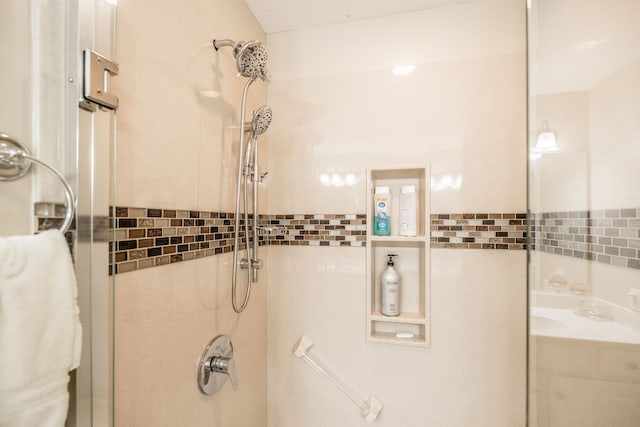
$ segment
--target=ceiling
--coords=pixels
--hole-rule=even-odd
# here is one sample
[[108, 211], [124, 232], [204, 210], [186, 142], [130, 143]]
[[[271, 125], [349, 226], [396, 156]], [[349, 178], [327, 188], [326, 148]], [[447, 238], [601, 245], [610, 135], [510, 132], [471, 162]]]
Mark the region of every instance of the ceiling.
[[467, 3], [473, 0], [244, 0], [268, 35], [275, 33], [322, 25], [326, 25], [405, 13], [460, 3]]
[[640, 0], [561, 0], [537, 0], [530, 16], [529, 48], [532, 55], [530, 67], [535, 72], [531, 75], [535, 93], [548, 93], [589, 90], [596, 84], [640, 58], [640, 27], [637, 23], [640, 16]]
[[[529, 47], [535, 59], [531, 64], [536, 71], [535, 88], [538, 93], [588, 89], [608, 75], [640, 57], [640, 27], [635, 23], [640, 13], [640, 0], [619, 0], [603, 2], [599, 0], [536, 0], [530, 14]], [[414, 12], [459, 4], [477, 2], [524, 1], [520, 0], [244, 0], [267, 34], [272, 34], [312, 27], [350, 22]]]

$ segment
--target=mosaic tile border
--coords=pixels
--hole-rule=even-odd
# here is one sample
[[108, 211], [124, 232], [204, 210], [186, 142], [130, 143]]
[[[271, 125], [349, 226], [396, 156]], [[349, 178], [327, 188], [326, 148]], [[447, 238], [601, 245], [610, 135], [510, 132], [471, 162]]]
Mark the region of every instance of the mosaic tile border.
[[259, 220], [260, 224], [266, 227], [285, 228], [286, 232], [268, 236], [269, 245], [292, 246], [296, 245], [303, 246], [344, 246], [361, 247], [365, 245], [366, 239], [366, 215], [362, 214], [301, 214], [297, 215], [261, 215]]
[[[61, 227], [64, 222], [66, 211], [65, 205], [57, 203], [34, 203], [34, 212], [35, 230], [42, 231]], [[70, 231], [75, 229], [75, 221], [74, 220], [70, 227]]]
[[480, 249], [523, 250], [527, 249], [527, 217], [525, 213], [455, 213], [451, 214], [431, 214], [431, 248]]
[[[111, 208], [111, 228], [115, 228], [115, 241], [109, 241], [110, 273], [121, 273], [230, 252], [233, 248], [234, 213], [143, 208], [115, 207], [115, 217]], [[263, 235], [259, 237], [259, 244], [264, 246], [268, 243]], [[241, 248], [247, 243], [242, 231], [240, 236]], [[253, 218], [249, 217], [249, 225], [253, 226]], [[240, 225], [244, 227], [244, 219], [240, 219]]]
[[569, 211], [532, 214], [532, 249], [545, 252], [629, 268], [640, 269], [640, 208], [596, 210], [582, 211]]
[[[64, 204], [50, 203], [45, 204], [41, 203], [36, 203], [34, 206], [34, 222], [36, 233], [52, 229], [60, 229], [64, 223], [66, 208]], [[69, 230], [64, 234], [72, 259], [74, 258], [74, 233], [76, 233], [76, 221], [74, 220], [70, 225]]]
[[[234, 213], [145, 208], [115, 207], [115, 217], [111, 211], [111, 227], [115, 227], [115, 240], [109, 243], [111, 273], [121, 273], [229, 252], [233, 250]], [[279, 215], [259, 215], [258, 224], [264, 234], [260, 236], [260, 245], [289, 246], [338, 246], [361, 247], [365, 246], [367, 233], [366, 214], [285, 214]], [[513, 213], [487, 214], [439, 214], [431, 216], [431, 248], [500, 249], [522, 250], [526, 248], [525, 215]], [[241, 233], [241, 243], [245, 245], [245, 236]]]
[[[528, 234], [526, 213], [462, 213], [432, 214], [430, 218], [430, 248], [520, 250], [527, 249], [527, 234], [531, 236], [530, 249], [634, 269], [640, 269], [640, 208], [531, 213], [531, 228]], [[233, 246], [234, 213], [142, 208], [116, 207], [115, 214], [111, 208], [109, 222], [111, 228], [115, 227], [115, 241], [109, 241], [110, 273], [119, 273], [230, 252]], [[293, 246], [340, 246], [361, 247], [365, 245], [367, 232], [366, 216], [362, 214], [288, 214], [284, 215], [260, 215], [258, 225], [266, 233], [260, 236], [260, 245]], [[64, 206], [56, 204], [51, 212], [36, 212], [36, 228], [40, 231], [61, 225], [64, 214]], [[244, 248], [245, 240], [241, 233], [241, 243]], [[71, 242], [71, 232], [67, 232], [67, 239]]]

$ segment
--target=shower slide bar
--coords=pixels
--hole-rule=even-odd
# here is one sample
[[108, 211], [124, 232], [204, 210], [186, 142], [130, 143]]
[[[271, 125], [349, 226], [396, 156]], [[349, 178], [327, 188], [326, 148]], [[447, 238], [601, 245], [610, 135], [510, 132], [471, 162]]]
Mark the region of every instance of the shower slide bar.
[[57, 177], [65, 190], [66, 208], [65, 218], [60, 228], [60, 232], [64, 233], [69, 230], [75, 214], [75, 202], [73, 192], [69, 184], [62, 174], [46, 163], [36, 158], [32, 157], [30, 152], [27, 147], [5, 133], [0, 133], [0, 181], [11, 181], [19, 179], [29, 171], [32, 163], [35, 163], [41, 166]]
[[383, 403], [378, 400], [375, 396], [371, 396], [365, 401], [347, 388], [347, 387], [323, 368], [320, 363], [311, 356], [308, 352], [309, 348], [315, 343], [305, 334], [303, 333], [294, 352], [295, 357], [301, 358], [323, 376], [326, 378], [344, 394], [355, 404], [359, 407], [364, 418], [370, 423], [376, 420], [383, 407]]

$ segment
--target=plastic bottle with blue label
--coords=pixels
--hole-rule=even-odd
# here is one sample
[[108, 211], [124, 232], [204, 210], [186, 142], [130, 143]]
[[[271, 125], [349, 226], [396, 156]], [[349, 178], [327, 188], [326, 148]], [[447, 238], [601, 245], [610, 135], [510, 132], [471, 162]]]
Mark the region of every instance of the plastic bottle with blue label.
[[373, 234], [377, 236], [391, 236], [390, 209], [390, 194], [388, 186], [375, 186], [374, 203], [374, 221]]

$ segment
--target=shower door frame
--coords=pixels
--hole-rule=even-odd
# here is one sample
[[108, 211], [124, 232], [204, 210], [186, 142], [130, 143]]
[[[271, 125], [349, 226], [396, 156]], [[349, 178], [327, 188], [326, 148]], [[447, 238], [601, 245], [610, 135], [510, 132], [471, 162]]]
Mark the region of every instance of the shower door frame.
[[[111, 291], [113, 279], [109, 275], [109, 246], [112, 240], [109, 224], [109, 210], [113, 203], [115, 159], [115, 115], [113, 111], [97, 109], [90, 111], [78, 107], [83, 103], [83, 49], [93, 49], [115, 59], [115, 36], [116, 0], [59, 0], [50, 2], [13, 0], [3, 5], [3, 64], [7, 70], [3, 88], [6, 105], [2, 106], [0, 132], [6, 132], [30, 149], [34, 156], [59, 171], [69, 184], [75, 197], [77, 206], [75, 220], [66, 235], [72, 251], [78, 290], [78, 302], [83, 330], [81, 364], [71, 375], [69, 386], [70, 397], [66, 426], [113, 426], [112, 347], [111, 315], [112, 305]], [[29, 234], [58, 225], [64, 212], [60, 184], [47, 172], [36, 166], [24, 179], [3, 185], [1, 199], [2, 236]]]
[[115, 202], [115, 149], [116, 111], [93, 104], [83, 96], [85, 81], [83, 52], [88, 48], [116, 62], [116, 22], [117, 0], [67, 0], [70, 4], [68, 16], [68, 31], [75, 34], [75, 41], [70, 36], [68, 62], [70, 70], [76, 70], [76, 84], [72, 104], [68, 107], [74, 109], [75, 126], [68, 126], [76, 131], [76, 145], [75, 150], [77, 213], [74, 246], [74, 258], [78, 283], [78, 297], [83, 333], [82, 362], [76, 373], [71, 392], [73, 397], [66, 426], [112, 426], [114, 422], [113, 409], [113, 330], [112, 325], [114, 277], [111, 273], [110, 246], [114, 240], [114, 230], [110, 223]]

